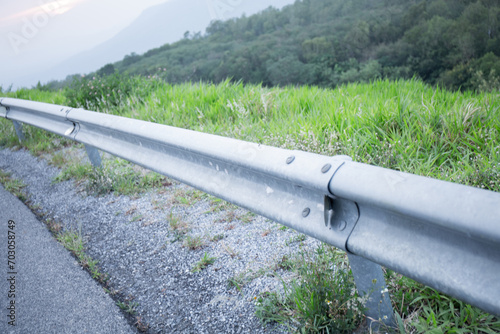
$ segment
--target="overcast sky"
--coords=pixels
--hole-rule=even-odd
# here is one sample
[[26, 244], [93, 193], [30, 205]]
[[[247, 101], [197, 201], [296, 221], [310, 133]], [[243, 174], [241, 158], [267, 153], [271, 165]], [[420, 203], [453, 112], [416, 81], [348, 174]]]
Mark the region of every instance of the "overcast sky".
[[0, 66], [0, 83], [6, 88], [7, 82], [12, 82], [13, 78], [54, 66], [69, 57], [92, 47], [110, 38], [132, 22], [146, 8], [167, 1], [165, 0], [23, 0], [0, 0]]
[[[0, 0], [0, 84], [4, 89], [17, 78], [43, 70], [52, 68], [70, 57], [90, 49], [114, 36], [131, 23], [147, 8], [171, 0]], [[251, 0], [205, 0], [212, 18], [225, 19], [217, 16], [217, 11], [226, 7], [236, 8]], [[269, 0], [269, 5], [273, 4], [273, 0]]]

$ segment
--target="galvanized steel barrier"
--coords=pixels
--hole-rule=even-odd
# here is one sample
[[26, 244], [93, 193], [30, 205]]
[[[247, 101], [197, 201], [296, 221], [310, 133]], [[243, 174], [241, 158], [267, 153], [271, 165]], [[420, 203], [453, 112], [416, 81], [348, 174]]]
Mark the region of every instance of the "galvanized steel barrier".
[[32, 125], [85, 144], [93, 165], [100, 165], [99, 149], [178, 180], [276, 221], [303, 233], [347, 251], [358, 289], [362, 294], [370, 293], [366, 314], [369, 318], [389, 324], [393, 323], [392, 307], [386, 288], [381, 265], [480, 308], [492, 314], [500, 315], [500, 193], [488, 191], [355, 162], [345, 156], [330, 157], [299, 151], [288, 150], [132, 119], [50, 104], [7, 98], [1, 98], [0, 103], [0, 116], [12, 120], [21, 141], [23, 137], [20, 122]]

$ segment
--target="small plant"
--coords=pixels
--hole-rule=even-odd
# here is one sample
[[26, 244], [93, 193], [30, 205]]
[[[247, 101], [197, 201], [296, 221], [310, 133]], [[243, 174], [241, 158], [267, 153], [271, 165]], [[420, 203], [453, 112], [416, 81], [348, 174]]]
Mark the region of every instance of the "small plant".
[[156, 210], [161, 209], [163, 205], [162, 205], [161, 201], [157, 199], [153, 199], [151, 202], [152, 205], [154, 210]]
[[105, 195], [112, 192], [115, 188], [114, 185], [114, 181], [112, 177], [112, 174], [108, 172], [105, 168], [96, 167], [92, 167], [89, 172], [87, 176], [87, 181], [85, 185], [85, 188], [88, 193], [96, 195], [96, 196]]
[[118, 306], [125, 312], [130, 314], [134, 314], [136, 313], [136, 309], [138, 305], [138, 303], [134, 302], [125, 302], [119, 301], [115, 303]]
[[225, 210], [218, 219], [215, 220], [215, 222], [219, 223], [223, 223], [225, 222], [230, 223], [236, 219], [237, 219], [236, 211], [234, 210]]
[[333, 247], [322, 245], [313, 253], [303, 251], [293, 260], [286, 259], [287, 267], [294, 268], [298, 278], [288, 282], [282, 281], [284, 290], [283, 294], [272, 292], [265, 292], [256, 298], [256, 314], [264, 322], [279, 322], [294, 328], [299, 332], [346, 333], [351, 333], [358, 328], [363, 318], [363, 311], [364, 299], [360, 298], [356, 291], [354, 280], [347, 263], [345, 255]]
[[276, 264], [276, 268], [282, 269], [285, 270], [291, 270], [294, 266], [294, 262], [292, 258], [290, 256], [284, 255]]
[[102, 167], [95, 167], [89, 164], [72, 163], [61, 171], [53, 180], [54, 183], [75, 179], [78, 183], [82, 183], [87, 193], [99, 196], [114, 192], [118, 194], [129, 195], [136, 195], [157, 186], [161, 186], [165, 178], [157, 173], [140, 173], [134, 169], [133, 164], [117, 158], [110, 161], [106, 161]]
[[210, 257], [206, 251], [200, 261], [198, 261], [192, 269], [191, 271], [194, 273], [198, 272], [204, 269], [209, 265], [213, 264], [216, 260], [216, 257]]
[[106, 283], [108, 279], [108, 275], [100, 272], [98, 265], [97, 267], [98, 261], [94, 260], [84, 252], [84, 243], [79, 233], [74, 232], [70, 231], [64, 231], [66, 232], [56, 234], [56, 239], [77, 258], [82, 267], [88, 270], [92, 277], [102, 283]]
[[9, 173], [6, 173], [0, 170], [0, 183], [4, 185], [5, 190], [9, 192], [24, 202], [27, 199], [25, 194], [23, 190], [26, 186], [22, 181], [15, 179], [13, 179]]
[[307, 238], [308, 237], [304, 234], [297, 234], [297, 235], [292, 237], [288, 240], [287, 240], [285, 244], [287, 245], [287, 246], [297, 242], [301, 242], [306, 240]]
[[205, 247], [205, 242], [201, 236], [191, 236], [187, 235], [185, 239], [183, 245], [189, 249], [191, 250], [195, 250], [203, 247], [204, 245]]
[[49, 162], [49, 164], [56, 167], [61, 168], [67, 164], [68, 162], [68, 161], [65, 154], [63, 152], [59, 152], [54, 154], [53, 154]]
[[213, 213], [217, 212], [226, 211], [226, 217], [221, 220], [222, 221], [228, 221], [229, 218], [234, 219], [235, 212], [234, 212], [229, 215], [227, 212], [236, 210], [238, 207], [228, 202], [221, 199], [210, 196], [210, 210], [207, 211], [207, 213]]
[[109, 289], [105, 287], [103, 289], [105, 292], [106, 293], [110, 295], [111, 296], [113, 296], [117, 295], [119, 291], [116, 290], [112, 288]]
[[172, 211], [171, 211], [168, 218], [170, 227], [173, 232], [174, 236], [174, 240], [173, 242], [180, 240], [182, 240], [189, 231], [189, 225], [178, 217], [174, 215]]
[[69, 231], [65, 232], [57, 235], [57, 240], [67, 249], [79, 258], [83, 253], [84, 248], [83, 241], [81, 237], [78, 233]]
[[244, 224], [249, 224], [253, 220], [256, 215], [255, 213], [251, 212], [246, 212], [246, 213], [236, 218], [238, 219]]
[[173, 197], [170, 202], [174, 205], [179, 205], [188, 206], [186, 207], [193, 205], [194, 202], [202, 197], [202, 192], [195, 190], [178, 189], [174, 192]]
[[59, 222], [58, 222], [51, 218], [47, 218], [45, 221], [46, 224], [50, 231], [55, 235], [56, 235], [62, 231], [62, 224]]
[[210, 240], [216, 242], [222, 240], [225, 236], [222, 232], [221, 234], [217, 234], [210, 238]]
[[88, 176], [91, 171], [92, 167], [90, 164], [84, 164], [72, 163], [63, 169], [52, 181], [52, 183], [57, 183], [69, 180], [74, 179], [78, 182], [82, 182]]
[[131, 222], [141, 221], [143, 219], [143, 215], [141, 214], [137, 214], [139, 215], [135, 215], [131, 220]]
[[228, 279], [228, 287], [236, 287], [239, 291], [245, 285], [257, 278], [266, 275], [271, 276], [275, 276], [274, 272], [273, 272], [272, 268], [259, 268], [255, 270], [253, 269], [248, 269], [240, 272], [233, 276]]

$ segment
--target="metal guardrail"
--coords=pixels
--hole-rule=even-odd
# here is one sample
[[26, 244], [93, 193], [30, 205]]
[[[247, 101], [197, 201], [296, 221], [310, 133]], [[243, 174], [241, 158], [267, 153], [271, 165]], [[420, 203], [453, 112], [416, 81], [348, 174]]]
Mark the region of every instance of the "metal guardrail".
[[22, 140], [21, 122], [35, 126], [85, 144], [93, 165], [101, 165], [97, 148], [173, 178], [269, 218], [348, 252], [358, 290], [362, 293], [371, 293], [367, 306], [366, 316], [389, 324], [393, 322], [392, 306], [385, 289], [384, 276], [380, 265], [384, 266], [493, 314], [500, 315], [500, 193], [465, 186], [355, 162], [345, 156], [330, 157], [299, 151], [287, 150], [143, 121], [67, 107], [3, 97], [0, 101], [0, 116], [13, 121], [18, 135]]

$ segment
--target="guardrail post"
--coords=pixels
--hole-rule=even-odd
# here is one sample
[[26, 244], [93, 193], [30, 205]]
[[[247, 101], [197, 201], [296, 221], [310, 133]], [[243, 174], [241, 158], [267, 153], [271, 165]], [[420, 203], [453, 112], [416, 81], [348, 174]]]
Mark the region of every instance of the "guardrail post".
[[87, 154], [93, 166], [97, 167], [101, 167], [102, 165], [102, 163], [101, 158], [99, 152], [95, 147], [85, 144], [84, 144]]
[[25, 141], [25, 137], [23, 133], [22, 126], [22, 124], [14, 120], [12, 120], [16, 133], [20, 142], [21, 142]]
[[375, 263], [356, 255], [348, 253], [349, 262], [353, 273], [357, 289], [361, 296], [369, 295], [365, 305], [366, 309], [365, 313], [368, 325], [372, 330], [378, 331], [381, 323], [391, 327], [395, 326], [392, 306], [389, 294], [385, 282], [385, 278], [381, 266]]

